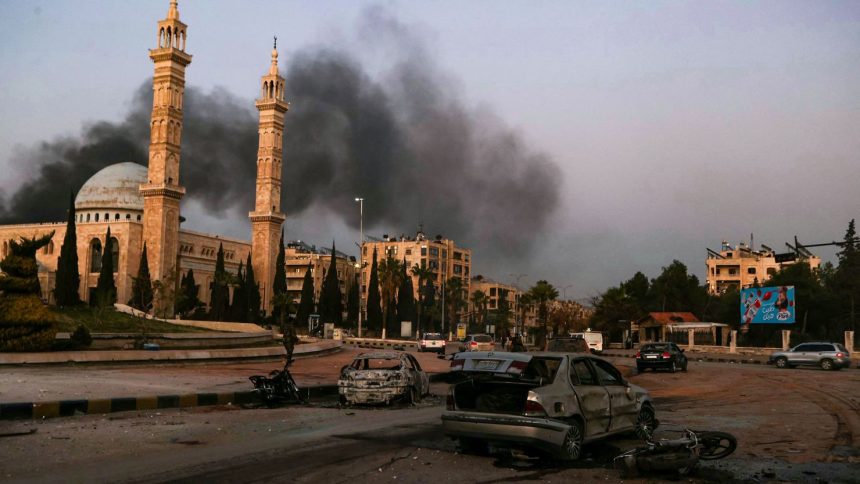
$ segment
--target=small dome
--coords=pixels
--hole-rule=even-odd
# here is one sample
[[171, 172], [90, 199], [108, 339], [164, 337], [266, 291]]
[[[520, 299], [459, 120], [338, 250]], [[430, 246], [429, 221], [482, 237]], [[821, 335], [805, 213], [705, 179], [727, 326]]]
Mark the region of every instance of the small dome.
[[144, 166], [131, 162], [125, 162], [108, 166], [94, 174], [80, 189], [75, 200], [75, 210], [90, 209], [118, 209], [143, 211], [143, 198], [139, 192], [139, 186], [147, 181], [148, 170]]

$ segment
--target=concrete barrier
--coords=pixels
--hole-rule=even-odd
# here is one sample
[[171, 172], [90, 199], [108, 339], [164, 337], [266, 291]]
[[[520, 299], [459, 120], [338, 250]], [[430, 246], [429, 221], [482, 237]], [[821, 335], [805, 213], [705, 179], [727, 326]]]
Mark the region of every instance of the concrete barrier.
[[417, 349], [418, 345], [416, 341], [412, 340], [395, 340], [385, 339], [363, 338], [346, 338], [342, 341], [346, 344], [351, 344], [363, 348], [386, 349], [392, 350], [396, 347], [398, 347]]

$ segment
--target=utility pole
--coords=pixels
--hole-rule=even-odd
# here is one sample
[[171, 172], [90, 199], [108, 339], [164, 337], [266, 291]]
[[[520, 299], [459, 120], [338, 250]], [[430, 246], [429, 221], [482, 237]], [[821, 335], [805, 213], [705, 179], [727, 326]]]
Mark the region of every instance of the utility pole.
[[359, 281], [360, 291], [359, 304], [358, 327], [357, 336], [361, 339], [362, 335], [363, 307], [365, 299], [363, 287], [363, 252], [364, 248], [363, 245], [364, 241], [363, 236], [363, 204], [364, 198], [356, 197], [355, 201], [359, 203], [360, 207], [360, 231], [359, 254]]

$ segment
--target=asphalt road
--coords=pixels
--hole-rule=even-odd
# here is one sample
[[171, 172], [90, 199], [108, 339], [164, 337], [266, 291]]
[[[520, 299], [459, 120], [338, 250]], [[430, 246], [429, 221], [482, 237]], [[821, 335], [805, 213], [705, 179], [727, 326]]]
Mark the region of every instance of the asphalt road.
[[[416, 407], [342, 409], [327, 401], [275, 409], [244, 409], [231, 406], [85, 416], [30, 422], [5, 422], [0, 427], [0, 435], [36, 429], [36, 433], [0, 438], [0, 480], [15, 482], [343, 482], [503, 482], [581, 480], [619, 481], [620, 475], [608, 465], [614, 455], [637, 444], [629, 438], [618, 438], [586, 447], [584, 460], [566, 467], [507, 455], [479, 456], [457, 454], [453, 443], [441, 435], [439, 417], [444, 407], [445, 384], [433, 384], [434, 395]], [[663, 436], [685, 427], [732, 432], [739, 439], [739, 449], [729, 458], [703, 465], [692, 478], [692, 482], [860, 482], [860, 371], [779, 370], [775, 368], [695, 362], [687, 373], [651, 373], [635, 375], [625, 368], [632, 381], [650, 390], [656, 400]], [[631, 360], [617, 360], [617, 364], [627, 366]]]

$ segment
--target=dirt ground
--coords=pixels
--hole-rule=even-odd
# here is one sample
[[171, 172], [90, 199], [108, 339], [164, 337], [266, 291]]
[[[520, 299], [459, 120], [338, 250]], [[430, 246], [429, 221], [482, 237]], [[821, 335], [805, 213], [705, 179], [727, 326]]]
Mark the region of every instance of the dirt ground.
[[[609, 465], [613, 456], [639, 443], [626, 436], [586, 446], [583, 460], [567, 466], [505, 455], [479, 456], [458, 454], [452, 441], [441, 435], [439, 417], [444, 409], [445, 384], [433, 384], [433, 395], [416, 407], [372, 408], [339, 408], [332, 402], [321, 401], [305, 407], [292, 406], [276, 409], [244, 409], [233, 406], [85, 416], [37, 421], [0, 422], [0, 434], [37, 430], [32, 434], [0, 438], [0, 480], [57, 480], [61, 475], [66, 482], [155, 482], [167, 480], [185, 482], [495, 482], [621, 481], [621, 475]], [[658, 436], [672, 437], [683, 428], [727, 431], [738, 437], [739, 449], [727, 459], [703, 464], [694, 475], [683, 480], [691, 482], [860, 482], [860, 371], [780, 370], [768, 366], [691, 362], [689, 372], [632, 374], [629, 360], [613, 360], [635, 384], [645, 387], [655, 398], [661, 425]], [[294, 370], [300, 382], [326, 383], [356, 353], [352, 351], [313, 360], [300, 360]], [[250, 369], [262, 371], [277, 367], [278, 363], [197, 368], [159, 367], [163, 373], [181, 379], [190, 371], [198, 378], [222, 381], [241, 380]], [[423, 366], [432, 372], [446, 370], [448, 362], [427, 354], [418, 354]], [[625, 482], [660, 482], [673, 476], [654, 476]], [[142, 368], [122, 368], [122, 372], [147, 372]]]

